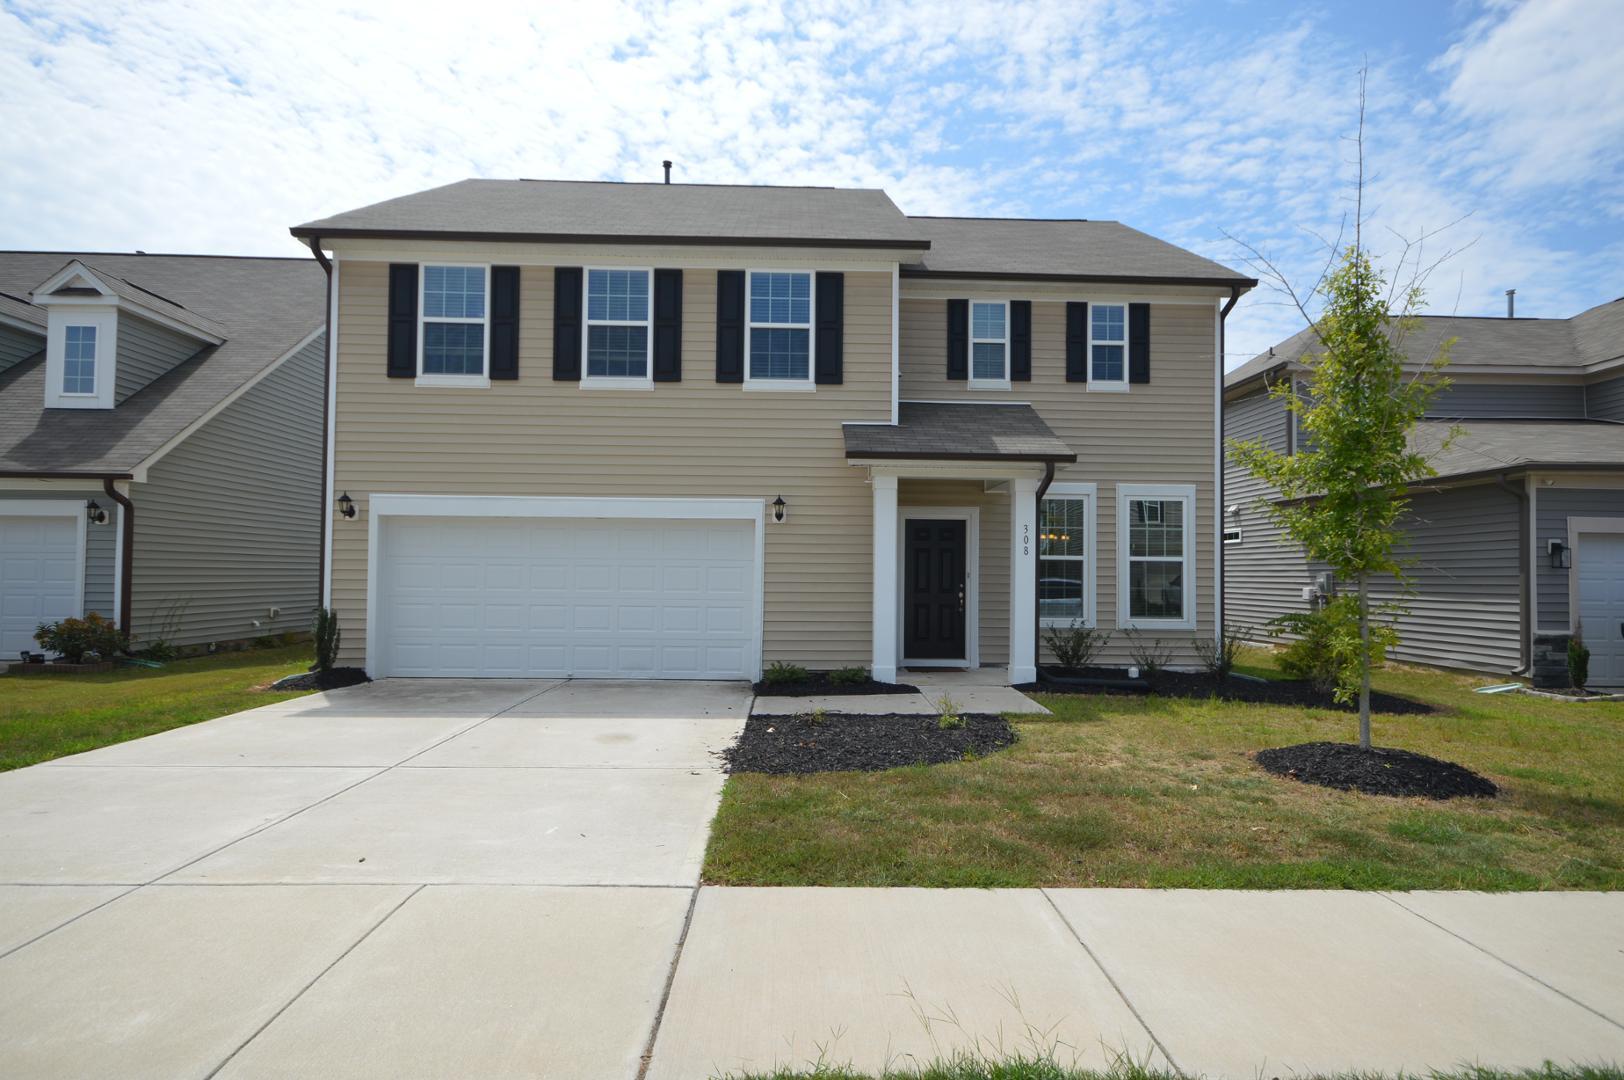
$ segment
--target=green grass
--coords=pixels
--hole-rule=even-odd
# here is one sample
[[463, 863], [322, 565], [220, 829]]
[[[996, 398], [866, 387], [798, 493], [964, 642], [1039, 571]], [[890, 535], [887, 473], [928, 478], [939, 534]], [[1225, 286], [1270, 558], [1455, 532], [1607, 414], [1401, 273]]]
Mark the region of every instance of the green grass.
[[312, 658], [308, 645], [245, 651], [167, 663], [161, 670], [126, 667], [103, 674], [68, 676], [0, 676], [0, 771], [17, 768], [302, 695], [298, 693], [272, 693], [257, 689], [282, 676], [308, 669]]
[[[1016, 720], [1017, 745], [979, 760], [870, 773], [836, 773], [799, 777], [740, 774], [728, 779], [704, 864], [707, 882], [740, 885], [937, 886], [1067, 886], [1527, 890], [1624, 888], [1624, 703], [1564, 703], [1517, 695], [1471, 694], [1491, 678], [1397, 669], [1378, 675], [1381, 689], [1428, 701], [1442, 710], [1430, 716], [1375, 716], [1375, 741], [1459, 762], [1490, 777], [1503, 789], [1499, 799], [1438, 802], [1365, 796], [1306, 785], [1265, 774], [1247, 755], [1260, 749], [1314, 740], [1355, 739], [1356, 718], [1339, 711], [1190, 700], [1096, 696], [1045, 696], [1054, 717]], [[1269, 673], [1267, 656], [1250, 655], [1246, 670]]]
[[[841, 1067], [817, 1066], [802, 1070], [780, 1070], [768, 1073], [728, 1074], [739, 1080], [1185, 1080], [1182, 1074], [1127, 1064], [1106, 1070], [1071, 1069], [1048, 1058], [1020, 1058], [989, 1060], [973, 1056], [964, 1056], [916, 1068], [885, 1071], [879, 1074], [865, 1073]], [[1624, 1080], [1624, 1069], [1609, 1065], [1557, 1065], [1549, 1063], [1540, 1069], [1507, 1070], [1467, 1065], [1457, 1069], [1392, 1074], [1394, 1080]], [[1344, 1073], [1327, 1075], [1303, 1074], [1297, 1080], [1382, 1080], [1386, 1073]]]

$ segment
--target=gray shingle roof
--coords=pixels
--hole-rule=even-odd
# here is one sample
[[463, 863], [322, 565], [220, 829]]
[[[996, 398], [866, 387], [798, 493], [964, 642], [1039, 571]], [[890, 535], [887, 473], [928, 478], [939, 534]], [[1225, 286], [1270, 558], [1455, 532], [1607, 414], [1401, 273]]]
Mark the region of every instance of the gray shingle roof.
[[8, 317], [13, 320], [38, 327], [42, 332], [47, 325], [48, 317], [46, 310], [30, 303], [24, 295], [16, 295], [0, 292], [0, 314]]
[[118, 296], [210, 337], [226, 337], [225, 330], [222, 326], [174, 301], [83, 258], [75, 257], [64, 262], [62, 269], [73, 262], [78, 262]]
[[309, 222], [291, 230], [300, 237], [465, 235], [485, 239], [514, 238], [628, 242], [651, 241], [706, 243], [755, 241], [808, 246], [871, 246], [916, 249], [926, 245], [920, 233], [880, 189], [860, 189], [529, 180], [470, 179]]
[[1441, 448], [1454, 424], [1425, 420], [1411, 434], [1411, 445], [1425, 456], [1438, 472], [1439, 479], [1504, 471], [1533, 466], [1567, 468], [1586, 466], [1624, 469], [1624, 424], [1580, 420], [1564, 421], [1472, 420], [1461, 423], [1462, 433], [1448, 448]]
[[912, 459], [1075, 462], [1076, 454], [1049, 428], [1029, 404], [940, 403], [901, 402], [898, 425], [850, 424], [843, 425], [847, 459], [908, 458]]
[[1038, 277], [1127, 282], [1177, 279], [1249, 287], [1257, 281], [1215, 262], [1114, 221], [1053, 220], [945, 217], [910, 217], [910, 221], [932, 242], [929, 251], [901, 272], [908, 275], [1003, 276]]
[[218, 346], [203, 346], [197, 354], [111, 410], [44, 409], [44, 358], [35, 357], [0, 373], [0, 472], [125, 473], [323, 324], [325, 316], [325, 277], [315, 260], [56, 252], [0, 252], [0, 292], [23, 297], [76, 257], [138, 288], [150, 290], [221, 328], [227, 341]]

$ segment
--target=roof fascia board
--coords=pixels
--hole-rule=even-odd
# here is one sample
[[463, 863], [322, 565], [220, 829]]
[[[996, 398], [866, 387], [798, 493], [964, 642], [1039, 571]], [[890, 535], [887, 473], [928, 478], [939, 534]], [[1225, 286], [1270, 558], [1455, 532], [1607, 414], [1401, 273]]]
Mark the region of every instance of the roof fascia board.
[[47, 331], [46, 327], [0, 312], [0, 324], [41, 338], [45, 338]]
[[1257, 279], [1241, 277], [1218, 277], [1193, 275], [1046, 274], [1003, 272], [934, 270], [924, 267], [903, 265], [900, 272], [903, 278], [957, 280], [1076, 282], [1081, 283], [1125, 285], [1179, 285], [1220, 288], [1228, 290], [1238, 286], [1245, 291], [1258, 285]]
[[311, 228], [300, 226], [289, 230], [295, 238], [325, 241], [343, 239], [394, 239], [440, 241], [468, 241], [482, 243], [552, 243], [578, 245], [623, 244], [640, 245], [791, 247], [873, 249], [922, 252], [930, 249], [930, 241], [922, 239], [827, 238], [789, 237], [731, 237], [664, 235], [626, 235], [426, 230], [359, 229], [355, 228]]
[[703, 248], [684, 247], [592, 246], [514, 243], [486, 244], [464, 241], [427, 242], [386, 240], [328, 242], [324, 236], [320, 247], [349, 262], [418, 262], [454, 261], [527, 266], [622, 265], [647, 268], [650, 264], [690, 269], [780, 268], [892, 273], [898, 262], [897, 253], [870, 249], [828, 249], [815, 252], [782, 248], [740, 246]]
[[938, 453], [922, 453], [915, 451], [865, 451], [848, 455], [848, 464], [857, 465], [902, 461], [927, 462], [979, 462], [996, 463], [1000, 462], [1019, 463], [1074, 463], [1077, 459], [1076, 453], [1058, 454], [991, 454], [942, 452]]
[[1035, 279], [977, 277], [947, 280], [915, 278], [901, 279], [901, 294], [903, 300], [940, 300], [964, 298], [1017, 298], [1041, 302], [1149, 302], [1164, 305], [1185, 305], [1209, 308], [1215, 299], [1226, 298], [1230, 295], [1229, 287], [1174, 285], [1165, 282], [1132, 286], [1104, 282], [1094, 285], [1072, 281], [1059, 282]]

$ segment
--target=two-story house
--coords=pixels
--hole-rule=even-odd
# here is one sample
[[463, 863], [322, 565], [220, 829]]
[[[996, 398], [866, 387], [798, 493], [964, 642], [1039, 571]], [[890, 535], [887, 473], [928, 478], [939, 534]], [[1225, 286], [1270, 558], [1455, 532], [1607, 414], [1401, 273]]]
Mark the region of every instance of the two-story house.
[[1175, 646], [1179, 662], [1195, 663], [1192, 641], [1215, 632], [1220, 590], [1217, 501], [1222, 317], [1252, 279], [1115, 222], [906, 217], [881, 190], [472, 179], [295, 227], [332, 273], [327, 596], [342, 620], [344, 660], [380, 675], [752, 678], [774, 660], [821, 668], [866, 664], [881, 681], [922, 666], [1002, 667], [1015, 684], [1033, 680], [1040, 621], [1084, 622], [1113, 632], [1113, 656], [1124, 657], [1128, 627]]
[[325, 343], [323, 274], [310, 260], [65, 252], [0, 252], [0, 666], [39, 648], [33, 637], [37, 625], [94, 612], [135, 633], [138, 645], [203, 646], [308, 630], [318, 598], [322, 492], [321, 451]]
[[[1381, 599], [1403, 603], [1397, 659], [1504, 674], [1529, 672], [1538, 661], [1561, 681], [1567, 637], [1578, 632], [1592, 652], [1591, 681], [1596, 686], [1624, 686], [1624, 299], [1564, 319], [1424, 317], [1402, 343], [1406, 355], [1425, 363], [1449, 340], [1448, 386], [1439, 392], [1413, 437], [1438, 474], [1413, 489], [1402, 551], [1414, 589], [1405, 594], [1386, 581], [1376, 590]], [[1325, 568], [1313, 565], [1270, 524], [1265, 507], [1273, 491], [1231, 463], [1225, 477], [1224, 561], [1227, 620], [1256, 628], [1282, 613], [1305, 610]], [[1225, 431], [1230, 440], [1262, 440], [1284, 453], [1301, 445], [1300, 433], [1283, 401], [1267, 392], [1276, 381], [1303, 379], [1302, 359], [1319, 345], [1307, 329], [1229, 373], [1225, 382]]]

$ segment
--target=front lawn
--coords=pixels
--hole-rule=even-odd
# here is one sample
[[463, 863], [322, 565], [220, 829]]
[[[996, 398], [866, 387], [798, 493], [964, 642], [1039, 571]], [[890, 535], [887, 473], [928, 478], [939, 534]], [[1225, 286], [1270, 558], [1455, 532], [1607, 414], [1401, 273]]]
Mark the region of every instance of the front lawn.
[[312, 661], [308, 644], [230, 653], [167, 663], [161, 670], [127, 667], [99, 675], [0, 675], [0, 771], [18, 768], [301, 695], [255, 690], [282, 676], [305, 670]]
[[1190, 700], [1101, 696], [1041, 696], [1054, 717], [1019, 720], [1015, 746], [978, 760], [873, 773], [829, 773], [806, 776], [740, 774], [729, 777], [708, 849], [704, 880], [731, 885], [1205, 887], [1209, 888], [1522, 889], [1624, 887], [1624, 703], [1559, 703], [1520, 695], [1478, 695], [1469, 691], [1494, 679], [1401, 669], [1379, 674], [1381, 688], [1438, 705], [1434, 715], [1374, 717], [1375, 741], [1457, 762], [1486, 775], [1503, 789], [1497, 799], [1438, 802], [1351, 794], [1271, 776], [1246, 756], [1250, 751], [1317, 740], [1355, 739], [1356, 717], [1335, 710]]

